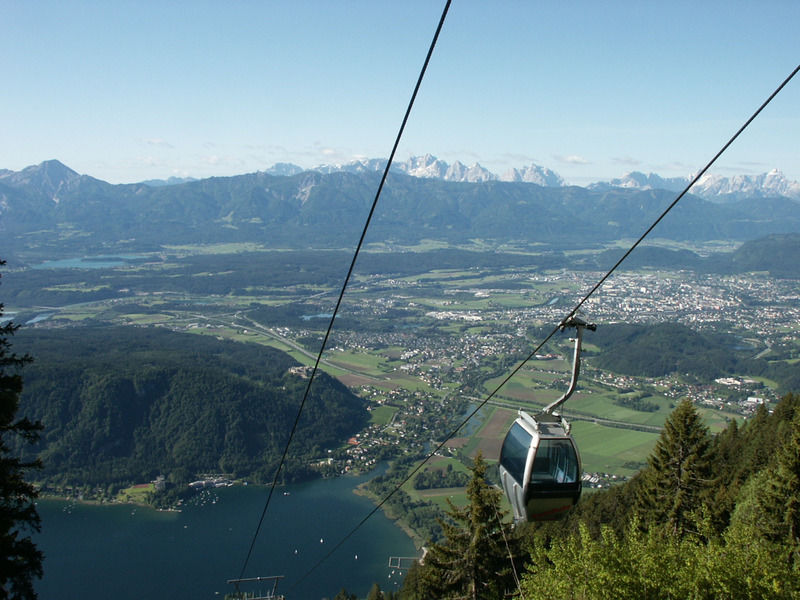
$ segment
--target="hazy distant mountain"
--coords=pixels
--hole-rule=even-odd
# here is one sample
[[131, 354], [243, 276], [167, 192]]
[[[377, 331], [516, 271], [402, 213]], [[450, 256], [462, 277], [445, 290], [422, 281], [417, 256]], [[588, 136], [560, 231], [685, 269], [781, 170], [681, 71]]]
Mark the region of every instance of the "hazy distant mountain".
[[266, 174], [281, 176], [290, 176], [298, 174], [304, 171], [303, 167], [290, 163], [277, 163], [265, 171]]
[[682, 191], [688, 183], [688, 179], [684, 177], [668, 178], [664, 178], [654, 173], [645, 174], [637, 171], [626, 173], [622, 178], [616, 178], [606, 182], [598, 182], [587, 185], [589, 189], [605, 190], [614, 188], [635, 189], [660, 189], [674, 191]]
[[443, 179], [447, 181], [470, 182], [474, 183], [479, 182], [491, 181], [497, 178], [495, 175], [477, 163], [469, 167], [458, 161], [457, 161], [447, 168], [447, 170]]
[[59, 195], [82, 177], [77, 173], [57, 160], [49, 160], [36, 165], [27, 167], [21, 171], [17, 172], [5, 170], [0, 174], [0, 182], [14, 188], [24, 188], [37, 195], [42, 196], [56, 203], [60, 200]]
[[[754, 176], [738, 175], [730, 178], [711, 174], [704, 175], [690, 190], [692, 194], [708, 199], [723, 200], [731, 200], [747, 198], [758, 198], [782, 196], [800, 200], [800, 182], [790, 181], [779, 171], [774, 169], [769, 172]], [[589, 185], [589, 189], [605, 190], [614, 188], [637, 189], [662, 189], [676, 192], [684, 190], [692, 178], [688, 177], [663, 178], [653, 173], [630, 172], [621, 178]]]
[[[165, 244], [198, 244], [248, 242], [284, 248], [341, 248], [352, 244], [364, 222], [381, 176], [374, 162], [361, 162], [347, 171], [324, 173], [307, 171], [286, 177], [261, 172], [229, 177], [216, 177], [168, 186], [153, 187], [141, 184], [113, 185], [73, 171], [55, 160], [19, 171], [0, 174], [0, 230], [6, 254], [23, 251], [49, 255], [117, 251], [151, 251]], [[633, 188], [586, 189], [573, 186], [545, 187], [534, 183], [497, 181], [459, 182], [410, 176], [393, 170], [368, 233], [371, 239], [410, 245], [429, 238], [459, 244], [478, 239], [537, 244], [549, 248], [596, 247], [640, 234], [674, 198], [673, 191]], [[771, 234], [800, 232], [800, 202], [779, 196], [715, 204], [691, 195], [654, 232], [657, 237], [678, 240], [747, 240]], [[416, 162], [416, 167], [439, 173], [436, 159]]]
[[[563, 187], [567, 184], [560, 175], [548, 168], [533, 163], [525, 167], [509, 169], [499, 176], [477, 163], [469, 167], [458, 161], [451, 165], [435, 156], [427, 154], [410, 158], [406, 161], [393, 163], [392, 171], [406, 174], [413, 177], [446, 181], [477, 183], [495, 181], [532, 183], [545, 187]], [[717, 175], [705, 175], [693, 187], [690, 193], [710, 200], [721, 201], [782, 196], [800, 200], [800, 182], [789, 181], [778, 169], [757, 176], [741, 175], [728, 178]], [[598, 190], [625, 189], [683, 191], [690, 181], [691, 177], [679, 177], [665, 178], [653, 173], [630, 172], [620, 178], [590, 184], [587, 189]], [[310, 171], [328, 174], [339, 172], [358, 173], [382, 172], [386, 165], [386, 159], [361, 159], [342, 164], [331, 164], [321, 165], [307, 170], [289, 163], [279, 163], [266, 170], [267, 174], [286, 176], [293, 176], [305, 171]]]
[[154, 179], [142, 181], [139, 183], [153, 187], [167, 186], [172, 185], [177, 185], [197, 180], [196, 178], [188, 177], [178, 177], [172, 176], [165, 180], [163, 179]]
[[[414, 177], [456, 182], [467, 182], [474, 183], [492, 181], [527, 182], [549, 187], [560, 187], [565, 185], [564, 180], [556, 173], [550, 169], [533, 164], [521, 169], [512, 169], [499, 176], [477, 163], [467, 166], [458, 161], [451, 165], [429, 154], [422, 156], [412, 157], [403, 162], [393, 162], [392, 171], [406, 174]], [[308, 170], [327, 174], [338, 172], [360, 173], [381, 172], [385, 169], [387, 159], [361, 159], [342, 164], [329, 164], [321, 165]], [[264, 172], [268, 174], [290, 176], [305, 171], [300, 166], [286, 163], [278, 163]]]
[[[412, 157], [403, 162], [393, 162], [392, 171], [409, 175], [413, 177], [461, 182], [479, 182], [497, 180], [498, 177], [477, 163], [469, 167], [458, 161], [451, 165], [427, 153], [427, 155], [419, 157]], [[328, 174], [338, 172], [358, 173], [383, 172], [387, 164], [387, 159], [361, 159], [342, 164], [327, 164], [314, 167], [311, 171]], [[281, 174], [276, 165], [265, 172], [272, 174]], [[295, 164], [290, 166], [300, 170]], [[285, 174], [293, 175], [298, 171]]]
[[557, 173], [547, 168], [536, 165], [532, 164], [521, 169], [514, 168], [507, 171], [499, 178], [503, 181], [533, 183], [547, 187], [561, 187], [567, 185], [562, 177]]
[[700, 179], [697, 185], [703, 192], [698, 194], [706, 197], [713, 196], [754, 197], [763, 196], [783, 196], [800, 200], [800, 182], [790, 181], [778, 169], [774, 169], [769, 172], [754, 176], [740, 175], [729, 178], [715, 175], [706, 175]]
[[458, 161], [452, 165], [429, 154], [421, 157], [411, 157], [407, 161], [395, 163], [392, 167], [398, 171], [414, 177], [428, 178], [459, 182], [482, 182], [496, 180], [497, 176], [492, 173], [477, 163], [469, 167]]
[[325, 174], [329, 174], [338, 172], [355, 173], [380, 172], [384, 170], [387, 161], [384, 159], [364, 159], [360, 160], [354, 160], [344, 164], [326, 164], [315, 167], [311, 171]]

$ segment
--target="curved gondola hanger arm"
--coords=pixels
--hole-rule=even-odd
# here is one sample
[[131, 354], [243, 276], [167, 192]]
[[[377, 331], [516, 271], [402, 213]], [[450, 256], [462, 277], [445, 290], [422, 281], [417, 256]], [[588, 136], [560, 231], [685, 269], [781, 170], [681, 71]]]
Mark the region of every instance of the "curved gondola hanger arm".
[[566, 392], [560, 397], [542, 410], [542, 414], [550, 414], [567, 400], [572, 395], [576, 388], [580, 370], [580, 357], [583, 332], [585, 328], [591, 331], [596, 331], [596, 324], [589, 323], [581, 318], [573, 315], [563, 321], [559, 326], [562, 331], [567, 328], [572, 327], [576, 328], [576, 333], [573, 360], [573, 364], [572, 373], [569, 386]]

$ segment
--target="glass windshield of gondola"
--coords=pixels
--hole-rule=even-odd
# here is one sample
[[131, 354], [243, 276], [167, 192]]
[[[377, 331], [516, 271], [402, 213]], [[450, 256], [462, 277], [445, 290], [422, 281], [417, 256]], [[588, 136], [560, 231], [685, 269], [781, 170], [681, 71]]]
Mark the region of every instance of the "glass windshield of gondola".
[[524, 479], [525, 469], [529, 451], [531, 445], [532, 437], [519, 423], [515, 423], [507, 435], [502, 448], [500, 460], [500, 464], [504, 467], [510, 476], [521, 486]]
[[580, 459], [572, 439], [560, 424], [553, 421], [549, 415], [543, 423], [521, 411], [520, 417], [509, 430], [503, 444], [500, 457], [500, 478], [503, 489], [511, 505], [515, 522], [561, 519], [577, 502], [581, 494]]
[[578, 462], [575, 450], [570, 440], [566, 439], [542, 439], [538, 445], [531, 475], [531, 483], [554, 483], [559, 484], [576, 482], [578, 478]]
[[581, 493], [580, 468], [580, 459], [573, 441], [562, 429], [558, 427], [560, 437], [540, 437], [537, 447], [532, 450], [530, 473], [528, 480], [522, 491], [522, 499], [515, 499], [518, 508], [515, 512], [515, 520], [536, 521], [562, 519], [578, 501]]

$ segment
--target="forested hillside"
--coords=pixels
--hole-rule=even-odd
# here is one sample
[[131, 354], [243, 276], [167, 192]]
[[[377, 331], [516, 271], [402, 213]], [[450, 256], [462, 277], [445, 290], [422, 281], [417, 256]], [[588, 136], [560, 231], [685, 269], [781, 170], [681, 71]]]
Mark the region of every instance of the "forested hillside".
[[603, 336], [594, 341], [602, 351], [593, 358], [593, 364], [601, 369], [623, 374], [654, 377], [675, 373], [704, 382], [709, 382], [716, 378], [736, 374], [767, 377], [777, 382], [781, 393], [785, 394], [800, 388], [800, 373], [795, 364], [780, 357], [776, 360], [757, 359], [753, 349], [731, 334], [701, 332], [678, 323], [661, 323], [652, 325], [634, 324], [615, 324], [604, 327]]
[[[78, 329], [22, 330], [15, 341], [17, 350], [36, 357], [26, 370], [20, 411], [45, 425], [41, 440], [34, 450], [40, 453], [44, 466], [40, 475], [52, 483], [104, 485], [148, 481], [161, 474], [175, 482], [187, 482], [200, 473], [222, 473], [266, 481], [273, 476], [308, 381], [288, 371], [296, 363], [284, 353], [263, 346], [219, 341], [214, 338], [155, 329], [85, 327]], [[318, 373], [293, 442], [286, 474], [287, 479], [309, 477], [308, 459], [324, 456], [327, 449], [337, 447], [366, 423], [367, 413], [362, 402], [336, 380]]]
[[[470, 503], [465, 509], [451, 509], [444, 541], [432, 547], [431, 558], [409, 572], [399, 597], [408, 600], [428, 598], [498, 598], [498, 588], [528, 599], [675, 598], [797, 598], [800, 593], [800, 396], [786, 395], [771, 415], [763, 408], [741, 427], [735, 422], [717, 436], [711, 436], [691, 403], [684, 401], [671, 414], [645, 468], [629, 483], [586, 495], [566, 521], [524, 525], [513, 532], [505, 530], [509, 545], [499, 543], [499, 525], [493, 514], [499, 499], [473, 480], [468, 492]], [[481, 567], [470, 572], [457, 566], [456, 557], [473, 557], [478, 547]], [[511, 563], [521, 576], [519, 584], [513, 582]], [[482, 481], [484, 473], [479, 463], [474, 474]]]

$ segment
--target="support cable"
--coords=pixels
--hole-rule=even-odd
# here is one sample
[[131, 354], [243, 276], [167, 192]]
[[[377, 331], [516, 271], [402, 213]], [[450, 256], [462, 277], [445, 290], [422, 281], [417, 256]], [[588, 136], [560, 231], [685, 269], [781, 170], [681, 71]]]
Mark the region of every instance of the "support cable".
[[240, 572], [239, 579], [243, 579], [245, 571], [249, 562], [281, 472], [286, 460], [291, 443], [295, 433], [326, 346], [347, 287], [355, 267], [356, 262], [394, 158], [418, 92], [421, 85], [446, 17], [452, 0], [447, 0], [411, 97], [377, 190], [341, 290], [302, 399], [280, 461], [275, 473], [263, 510], [257, 525], [248, 551]]
[[761, 105], [698, 173], [686, 187], [623, 255], [611, 269], [606, 273], [562, 320], [521, 363], [517, 365], [475, 409], [440, 443], [391, 491], [336, 545], [309, 570], [299, 581], [305, 579], [333, 554], [405, 484], [462, 429], [471, 418], [478, 412], [515, 376], [568, 321], [572, 318], [583, 305], [601, 286], [631, 253], [686, 194], [762, 111], [792, 79], [800, 70], [800, 64], [790, 74]]
[[700, 179], [739, 136], [790, 81], [800, 70], [799, 64], [759, 107], [739, 129], [723, 146], [717, 153], [696, 175], [685, 188], [617, 262], [596, 284], [567, 316], [564, 320], [568, 320], [575, 315], [580, 308], [633, 251]]
[[513, 576], [517, 590], [518, 595], [522, 600], [526, 599], [523, 593], [514, 560], [513, 554], [509, 545], [504, 526], [499, 512], [495, 509], [495, 514], [509, 558]]

